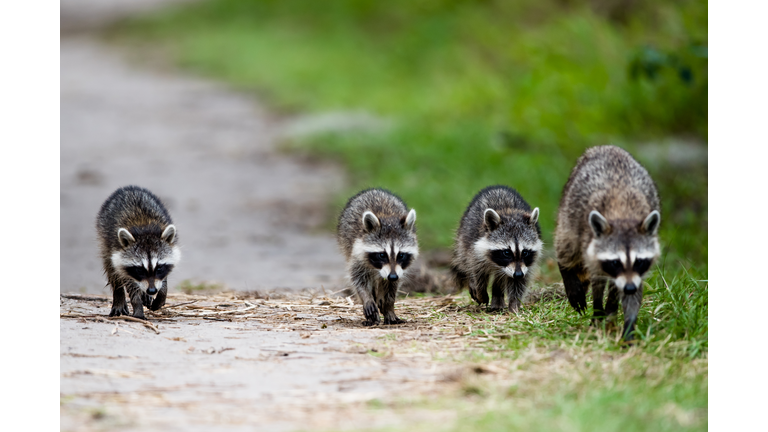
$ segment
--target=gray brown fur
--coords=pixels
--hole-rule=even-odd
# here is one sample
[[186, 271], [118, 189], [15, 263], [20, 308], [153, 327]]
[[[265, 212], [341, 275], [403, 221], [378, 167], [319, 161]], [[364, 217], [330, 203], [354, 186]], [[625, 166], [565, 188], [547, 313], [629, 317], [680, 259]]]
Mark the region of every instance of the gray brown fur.
[[489, 186], [479, 192], [470, 203], [462, 218], [456, 235], [452, 271], [459, 290], [467, 286], [473, 299], [482, 305], [488, 303], [487, 286], [492, 285], [491, 310], [498, 310], [505, 307], [504, 298], [508, 298], [507, 308], [514, 313], [518, 310], [529, 285], [535, 277], [543, 245], [538, 220], [538, 208], [532, 209], [517, 191], [506, 186]]
[[178, 236], [169, 214], [162, 202], [148, 190], [135, 186], [127, 186], [117, 190], [104, 202], [97, 216], [96, 226], [104, 270], [113, 292], [113, 302], [110, 316], [129, 315], [125, 294], [129, 295], [134, 317], [144, 319], [143, 306], [156, 310], [160, 309], [165, 303], [167, 291], [167, 275], [179, 261]]
[[380, 322], [380, 312], [384, 317], [384, 324], [397, 324], [403, 322], [395, 314], [394, 307], [398, 286], [408, 275], [408, 269], [418, 256], [418, 244], [415, 229], [415, 210], [409, 211], [402, 199], [385, 189], [369, 189], [361, 192], [350, 199], [340, 216], [337, 229], [337, 240], [346, 259], [351, 285], [363, 305], [364, 325], [374, 325]]
[[[646, 276], [651, 264], [659, 257], [659, 246], [657, 234], [660, 219], [660, 203], [657, 189], [649, 174], [626, 150], [613, 146], [601, 146], [588, 149], [578, 160], [564, 189], [559, 208], [555, 240], [557, 259], [570, 304], [579, 312], [586, 312], [586, 294], [591, 284], [593, 293], [595, 321], [617, 313], [619, 299], [622, 303], [624, 314], [624, 337], [630, 341], [642, 299], [642, 279]], [[607, 303], [603, 306], [603, 292], [607, 281], [609, 288]], [[615, 266], [617, 261], [621, 264], [620, 269]]]

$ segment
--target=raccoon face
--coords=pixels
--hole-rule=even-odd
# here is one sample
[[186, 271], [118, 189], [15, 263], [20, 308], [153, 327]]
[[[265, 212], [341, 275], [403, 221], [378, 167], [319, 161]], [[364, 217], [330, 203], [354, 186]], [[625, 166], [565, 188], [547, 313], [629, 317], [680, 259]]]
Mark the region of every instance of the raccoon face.
[[364, 212], [362, 219], [365, 235], [354, 242], [352, 254], [358, 261], [363, 261], [378, 272], [382, 278], [391, 281], [396, 281], [403, 276], [405, 271], [418, 256], [419, 252], [416, 237], [414, 233], [416, 214], [413, 208], [409, 213], [398, 219], [386, 220], [380, 220], [376, 215], [369, 211]]
[[151, 295], [156, 294], [162, 283], [180, 259], [180, 251], [176, 243], [176, 229], [174, 225], [170, 225], [158, 236], [158, 230], [152, 228], [142, 227], [133, 229], [133, 235], [127, 228], [120, 228], [117, 233], [118, 241], [122, 249], [114, 252], [111, 258], [113, 267], [122, 275], [136, 281], [141, 289]]
[[657, 235], [660, 219], [660, 213], [654, 210], [642, 222], [622, 220], [609, 222], [597, 211], [592, 211], [589, 216], [589, 221], [594, 237], [587, 249], [588, 266], [592, 269], [595, 274], [602, 274], [612, 278], [617, 287], [628, 295], [634, 294], [641, 286], [643, 279], [660, 253]]
[[517, 279], [523, 279], [532, 267], [541, 251], [543, 244], [539, 238], [536, 228], [539, 213], [539, 209], [535, 208], [530, 214], [523, 213], [501, 216], [494, 210], [489, 208], [484, 211], [484, 236], [474, 243], [474, 252], [477, 258], [496, 267], [510, 277]]

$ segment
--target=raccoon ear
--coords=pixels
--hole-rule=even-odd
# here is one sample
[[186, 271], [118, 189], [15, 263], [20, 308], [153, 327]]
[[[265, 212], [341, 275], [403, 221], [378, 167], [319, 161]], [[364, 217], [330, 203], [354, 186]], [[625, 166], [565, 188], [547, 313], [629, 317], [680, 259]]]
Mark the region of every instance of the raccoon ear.
[[532, 212], [530, 217], [529, 222], [532, 226], [533, 225], [538, 221], [539, 213], [539, 209], [537, 206]]
[[652, 235], [656, 235], [660, 222], [660, 214], [656, 209], [648, 215], [641, 225], [642, 230], [647, 234]]
[[414, 230], [416, 218], [416, 214], [415, 209], [411, 209], [410, 211], [404, 219], [403, 217], [403, 224], [404, 228], [405, 228], [412, 231]]
[[175, 225], [171, 224], [172, 225], [168, 225], [161, 235], [161, 239], [166, 240], [169, 244], [173, 244], [175, 240], [176, 236], [176, 230]]
[[596, 237], [599, 237], [604, 234], [609, 230], [610, 230], [610, 226], [605, 218], [598, 211], [594, 210], [589, 213], [589, 223], [592, 230]]
[[378, 229], [380, 227], [380, 223], [377, 217], [370, 211], [366, 211], [363, 215], [362, 220], [364, 228], [366, 232], [371, 232]]
[[485, 224], [488, 228], [491, 231], [495, 230], [500, 225], [501, 219], [497, 212], [490, 208], [487, 208], [484, 213], [484, 220]]
[[128, 230], [124, 228], [119, 228], [117, 235], [119, 244], [124, 248], [129, 246], [131, 243], [135, 242], [135, 238], [132, 235]]

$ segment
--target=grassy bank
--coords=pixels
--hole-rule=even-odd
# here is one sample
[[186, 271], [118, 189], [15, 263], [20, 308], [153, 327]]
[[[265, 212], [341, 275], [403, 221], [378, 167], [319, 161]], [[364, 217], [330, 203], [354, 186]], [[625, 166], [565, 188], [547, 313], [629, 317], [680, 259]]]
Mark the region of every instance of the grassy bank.
[[638, 322], [636, 344], [629, 348], [621, 345], [621, 321], [595, 326], [573, 312], [564, 296], [549, 288], [537, 291], [514, 319], [504, 314], [489, 314], [476, 307], [465, 292], [452, 306], [437, 304], [429, 315], [430, 330], [444, 333], [450, 342], [414, 342], [395, 330], [383, 338], [374, 355], [380, 358], [429, 354], [434, 358], [470, 366], [461, 373], [447, 376], [456, 384], [453, 394], [442, 398], [383, 404], [388, 408], [407, 410], [416, 407], [457, 412], [457, 424], [439, 426], [431, 422], [413, 430], [476, 431], [534, 430], [607, 431], [622, 430], [706, 430], [708, 402], [708, 324], [707, 309], [708, 285], [687, 269], [670, 269], [672, 273], [683, 273], [683, 277], [669, 279], [660, 271], [649, 280]]

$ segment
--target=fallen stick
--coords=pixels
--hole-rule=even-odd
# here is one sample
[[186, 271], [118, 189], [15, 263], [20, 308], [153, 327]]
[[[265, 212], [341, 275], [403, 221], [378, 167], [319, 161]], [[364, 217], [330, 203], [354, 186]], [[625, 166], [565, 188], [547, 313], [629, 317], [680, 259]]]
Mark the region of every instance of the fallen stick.
[[149, 322], [145, 320], [143, 320], [129, 316], [117, 316], [113, 317], [107, 317], [106, 319], [111, 321], [118, 320], [122, 320], [140, 323], [145, 326], [153, 330], [156, 334], [160, 333], [156, 326]]
[[195, 300], [193, 301], [185, 302], [171, 305], [167, 306], [166, 305], [163, 309], [173, 308], [178, 307], [184, 305], [192, 304], [197, 302], [200, 300]]
[[223, 311], [212, 311], [197, 313], [196, 314], [180, 312], [176, 312], [177, 316], [190, 317], [202, 317], [214, 315], [233, 314], [233, 313], [244, 312], [255, 308], [258, 306], [253, 306], [242, 309]]
[[63, 313], [65, 314], [60, 314], [60, 318], [75, 318], [92, 319], [104, 322], [118, 320], [130, 321], [140, 323], [145, 326], [153, 330], [156, 334], [160, 333], [156, 326], [149, 322], [144, 320], [139, 319], [129, 316], [125, 316], [105, 317], [97, 315], [74, 314], [72, 313]]
[[107, 298], [75, 294], [60, 294], [60, 297], [70, 299], [88, 301], [108, 302], [111, 300]]

